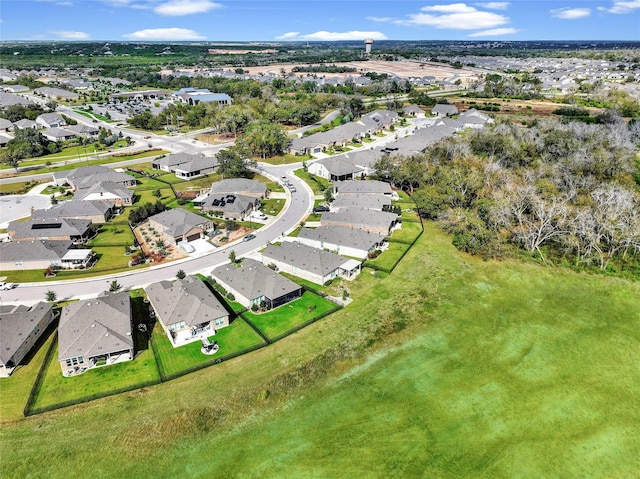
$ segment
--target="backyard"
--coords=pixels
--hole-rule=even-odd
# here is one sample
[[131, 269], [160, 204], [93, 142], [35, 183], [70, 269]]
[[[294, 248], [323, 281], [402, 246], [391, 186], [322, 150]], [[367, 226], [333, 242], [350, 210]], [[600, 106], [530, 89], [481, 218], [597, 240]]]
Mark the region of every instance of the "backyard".
[[217, 359], [264, 343], [263, 339], [241, 318], [235, 318], [229, 327], [219, 329], [214, 336], [209, 337], [209, 341], [216, 341], [219, 346], [219, 351], [212, 356], [206, 355], [201, 352], [202, 342], [196, 341], [174, 349], [161, 326], [157, 324], [153, 331], [152, 340], [157, 356], [158, 364], [163, 376], [168, 376], [195, 368], [205, 363], [214, 363]]
[[271, 340], [282, 334], [335, 308], [335, 304], [328, 300], [309, 291], [305, 291], [299, 299], [281, 306], [275, 309], [262, 313], [244, 312], [243, 316], [262, 332], [266, 336]]

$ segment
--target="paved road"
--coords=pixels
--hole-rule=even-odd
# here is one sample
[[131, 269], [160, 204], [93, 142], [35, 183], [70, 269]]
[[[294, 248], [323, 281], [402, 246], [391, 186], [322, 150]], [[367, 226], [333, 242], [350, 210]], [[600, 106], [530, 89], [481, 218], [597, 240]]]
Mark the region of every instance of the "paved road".
[[299, 168], [302, 164], [275, 166], [260, 163], [260, 173], [270, 175], [277, 179], [286, 175], [298, 190], [290, 195], [290, 200], [280, 214], [256, 232], [256, 238], [246, 242], [240, 240], [203, 256], [185, 259], [165, 265], [161, 265], [147, 269], [80, 280], [40, 283], [23, 283], [11, 291], [0, 291], [0, 302], [31, 304], [45, 299], [45, 293], [49, 290], [55, 291], [58, 299], [76, 297], [83, 298], [95, 296], [101, 292], [107, 290], [111, 281], [116, 278], [124, 289], [139, 287], [162, 280], [175, 278], [176, 272], [181, 269], [188, 274], [201, 272], [207, 274], [216, 266], [228, 262], [229, 251], [234, 250], [237, 256], [241, 257], [260, 248], [296, 228], [299, 224], [311, 211], [313, 203], [311, 190], [306, 184], [291, 173], [294, 169]]

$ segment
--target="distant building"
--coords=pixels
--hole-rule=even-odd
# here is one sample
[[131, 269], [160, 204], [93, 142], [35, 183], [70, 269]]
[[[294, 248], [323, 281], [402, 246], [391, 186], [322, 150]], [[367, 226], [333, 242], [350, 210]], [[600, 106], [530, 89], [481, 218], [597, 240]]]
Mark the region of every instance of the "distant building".
[[232, 105], [232, 99], [229, 95], [222, 93], [213, 93], [206, 89], [184, 88], [172, 93], [172, 97], [177, 101], [191, 105], [196, 105], [200, 103], [215, 103], [219, 106]]

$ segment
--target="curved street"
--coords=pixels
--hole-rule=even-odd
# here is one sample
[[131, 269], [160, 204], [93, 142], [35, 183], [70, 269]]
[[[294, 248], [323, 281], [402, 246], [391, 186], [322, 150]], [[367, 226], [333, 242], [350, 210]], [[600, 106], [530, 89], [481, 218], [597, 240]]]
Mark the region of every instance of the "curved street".
[[[276, 181], [285, 175], [297, 189], [293, 193], [286, 188], [287, 201], [283, 209], [278, 215], [254, 233], [256, 237], [249, 241], [238, 240], [214, 251], [149, 268], [82, 279], [34, 283], [21, 283], [14, 289], [0, 292], [0, 302], [31, 304], [44, 300], [47, 291], [51, 290], [55, 292], [58, 300], [94, 297], [109, 288], [109, 283], [115, 279], [120, 283], [123, 289], [131, 289], [145, 286], [154, 282], [175, 278], [176, 273], [181, 269], [188, 274], [201, 273], [208, 274], [214, 267], [228, 262], [229, 251], [234, 250], [238, 258], [281, 238], [297, 227], [310, 214], [313, 207], [313, 193], [306, 183], [293, 174], [293, 171], [301, 167], [302, 163], [279, 165], [258, 163], [258, 172]], [[233, 143], [213, 146], [182, 136], [181, 138], [152, 135], [133, 130], [108, 125], [113, 131], [120, 131], [138, 141], [148, 142], [153, 146], [176, 152], [203, 153], [211, 154]], [[384, 145], [400, 135], [404, 136], [420, 126], [421, 121], [417, 120], [406, 127], [397, 129], [395, 135], [389, 135], [366, 145], [366, 149]], [[8, 182], [24, 181], [41, 176], [50, 177], [50, 173], [8, 178], [4, 180]], [[76, 120], [87, 122], [87, 118], [77, 114]], [[332, 112], [322, 121], [329, 121], [336, 112]], [[146, 158], [139, 160], [131, 160], [128, 164], [150, 160]], [[111, 163], [110, 168], [122, 165]], [[65, 114], [75, 115], [72, 111]]]

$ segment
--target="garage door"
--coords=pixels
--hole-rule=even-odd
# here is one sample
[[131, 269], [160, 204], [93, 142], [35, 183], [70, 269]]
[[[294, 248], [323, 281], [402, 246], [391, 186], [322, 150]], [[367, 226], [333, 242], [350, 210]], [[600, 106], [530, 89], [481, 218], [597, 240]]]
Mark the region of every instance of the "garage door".
[[192, 234], [194, 235], [187, 236], [186, 240], [189, 242], [194, 241], [198, 239], [200, 239], [200, 234]]

